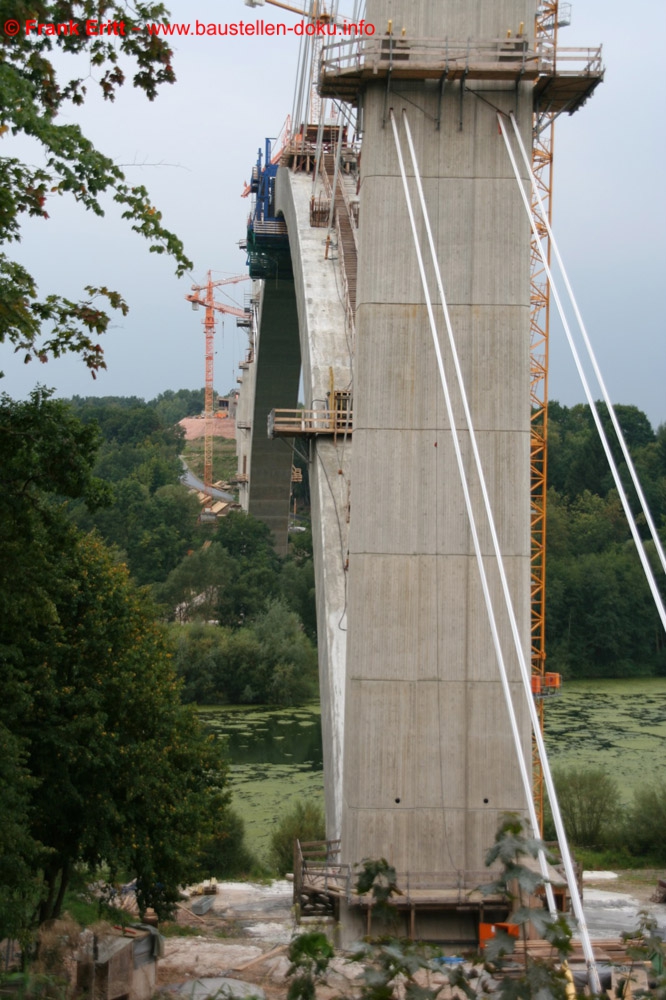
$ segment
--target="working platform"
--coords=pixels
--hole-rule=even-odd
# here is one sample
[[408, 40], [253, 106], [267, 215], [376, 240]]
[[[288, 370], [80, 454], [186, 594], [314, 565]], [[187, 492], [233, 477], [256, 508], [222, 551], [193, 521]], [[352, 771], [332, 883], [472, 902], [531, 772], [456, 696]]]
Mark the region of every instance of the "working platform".
[[544, 102], [553, 113], [564, 111], [572, 113], [584, 103], [603, 78], [604, 71], [601, 59], [601, 48], [554, 48], [540, 44], [532, 50], [526, 37], [507, 38], [475, 42], [444, 39], [411, 39], [390, 35], [380, 39], [351, 40], [326, 46], [322, 53], [319, 83], [320, 94], [324, 97], [334, 97], [356, 104], [361, 91], [367, 83], [380, 79], [393, 80], [483, 81], [509, 82], [534, 81], [534, 104], [543, 110]]
[[[426, 912], [434, 913], [473, 914], [475, 922], [506, 920], [510, 905], [502, 895], [484, 895], [478, 887], [493, 878], [487, 869], [476, 871], [455, 871], [447, 873], [397, 873], [399, 892], [390, 899], [389, 905], [396, 915], [401, 913], [407, 935], [412, 939], [417, 938], [416, 927], [417, 915]], [[359, 894], [354, 888], [359, 872], [353, 866], [339, 863], [340, 841], [299, 843], [295, 844], [294, 867], [294, 902], [302, 915], [329, 913], [336, 916], [341, 902], [364, 913], [367, 936], [371, 934], [373, 915], [376, 911], [376, 901], [371, 893]], [[476, 943], [466, 938], [454, 943], [470, 945]]]
[[316, 410], [294, 409], [273, 409], [268, 416], [268, 437], [272, 439], [278, 437], [309, 437], [326, 435], [336, 437], [352, 436], [352, 410], [336, 410], [320, 409]]
[[272, 219], [262, 220], [250, 217], [248, 221], [247, 237], [243, 247], [246, 249], [250, 278], [292, 278], [292, 267], [288, 234], [286, 224], [283, 219]]

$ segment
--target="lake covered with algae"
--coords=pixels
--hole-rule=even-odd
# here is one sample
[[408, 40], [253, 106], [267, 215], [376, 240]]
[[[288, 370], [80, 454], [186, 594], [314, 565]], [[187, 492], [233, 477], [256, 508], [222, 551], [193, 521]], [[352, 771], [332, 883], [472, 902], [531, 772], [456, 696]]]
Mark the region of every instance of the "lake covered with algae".
[[323, 768], [320, 709], [318, 703], [287, 709], [244, 707], [201, 708], [200, 716], [205, 725], [218, 735], [227, 739], [230, 765], [230, 779], [234, 808], [244, 820], [248, 847], [259, 857], [265, 860], [268, 851], [271, 832], [279, 818], [291, 809], [296, 800], [310, 798], [323, 802]]
[[[617, 781], [625, 798], [630, 798], [634, 786], [663, 780], [666, 773], [666, 678], [650, 679], [564, 682], [562, 694], [547, 700], [545, 714], [545, 739], [551, 766], [601, 766]], [[233, 807], [244, 818], [249, 848], [265, 860], [272, 830], [277, 820], [300, 798], [312, 798], [323, 802], [323, 779], [320, 716], [318, 703], [285, 709], [246, 707], [201, 708], [201, 719], [212, 731], [228, 740]]]

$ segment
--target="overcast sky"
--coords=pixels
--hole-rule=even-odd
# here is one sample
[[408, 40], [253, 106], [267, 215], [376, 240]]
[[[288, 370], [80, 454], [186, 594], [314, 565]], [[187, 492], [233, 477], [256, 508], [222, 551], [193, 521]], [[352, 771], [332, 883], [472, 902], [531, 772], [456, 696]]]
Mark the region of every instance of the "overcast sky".
[[[629, 7], [624, 0], [575, 0], [571, 26], [560, 33], [560, 45], [603, 45], [606, 80], [581, 112], [558, 120], [555, 141], [554, 228], [613, 402], [637, 404], [656, 426], [666, 420], [666, 344], [662, 290], [666, 279], [666, 215], [663, 176], [665, 156], [663, 39], [666, 35], [665, 0], [640, 0]], [[188, 37], [174, 40], [176, 85], [164, 88], [153, 104], [128, 86], [112, 105], [93, 95], [85, 109], [71, 112], [97, 146], [125, 166], [130, 181], [146, 184], [168, 227], [179, 234], [194, 265], [193, 279], [203, 283], [209, 267], [217, 278], [245, 271], [245, 257], [239, 248], [249, 204], [239, 196], [266, 135], [276, 135], [292, 105], [299, 42], [295, 37], [234, 38]], [[152, 255], [111, 204], [104, 220], [94, 218], [63, 197], [49, 199], [49, 221], [31, 220], [16, 254], [34, 273], [43, 294], [57, 291], [77, 299], [86, 284], [105, 284], [122, 292], [131, 307], [127, 318], [119, 316], [103, 341], [108, 368], [94, 380], [76, 357], [27, 366], [3, 349], [1, 390], [20, 398], [39, 380], [61, 394], [137, 395], [148, 399], [165, 390], [203, 385], [203, 312], [195, 313], [185, 301], [193, 278], [176, 280], [167, 257]], [[167, 0], [174, 21], [220, 22], [262, 16], [276, 21], [291, 18], [274, 7], [253, 12], [239, 0]], [[555, 323], [551, 340], [550, 397], [569, 405], [585, 399], [561, 332]], [[218, 325], [215, 384], [223, 392], [234, 386], [247, 338], [230, 317]], [[240, 305], [249, 283], [228, 290]], [[3, 137], [3, 155], [13, 155], [10, 137]], [[352, 0], [342, 0], [341, 9], [351, 14]]]

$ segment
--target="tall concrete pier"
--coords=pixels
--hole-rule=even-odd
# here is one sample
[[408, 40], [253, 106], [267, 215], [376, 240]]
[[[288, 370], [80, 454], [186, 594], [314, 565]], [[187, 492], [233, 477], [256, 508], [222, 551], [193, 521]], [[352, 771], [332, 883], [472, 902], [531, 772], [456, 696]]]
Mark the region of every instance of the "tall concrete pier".
[[[394, 109], [399, 125], [402, 108], [407, 109], [481, 455], [525, 648], [529, 656], [529, 230], [498, 129], [495, 108], [516, 111], [529, 147], [532, 110], [532, 85], [477, 81], [461, 96], [459, 83], [441, 89], [431, 81], [396, 81], [387, 97], [387, 80], [367, 84], [363, 97], [364, 132], [360, 192], [360, 229], [349, 574], [349, 618], [344, 758], [342, 848], [344, 861], [383, 855], [401, 872], [479, 871], [502, 812], [526, 808], [456, 465], [387, 107]], [[410, 39], [494, 39], [534, 22], [535, 4], [529, 0], [453, 0], [449, 2], [368, 0], [367, 17], [382, 32], [391, 18], [394, 33]], [[458, 395], [454, 393], [456, 417], [497, 608], [502, 600]], [[506, 615], [500, 617], [501, 638], [519, 703], [518, 672]], [[453, 372], [441, 309], [437, 309], [440, 344], [452, 382]], [[519, 714], [525, 753], [530, 754], [527, 710]], [[437, 294], [432, 268], [428, 267], [430, 289]]]

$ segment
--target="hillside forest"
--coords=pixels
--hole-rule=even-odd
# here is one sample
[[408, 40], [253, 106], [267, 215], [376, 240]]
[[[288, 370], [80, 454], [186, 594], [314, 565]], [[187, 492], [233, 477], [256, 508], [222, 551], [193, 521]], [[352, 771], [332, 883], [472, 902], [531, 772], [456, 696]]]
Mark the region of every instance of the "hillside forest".
[[[199, 703], [293, 703], [316, 695], [316, 629], [311, 534], [292, 535], [291, 553], [284, 561], [275, 556], [266, 527], [252, 518], [236, 512], [212, 526], [197, 523], [198, 503], [180, 483], [183, 438], [177, 420], [202, 410], [202, 391], [165, 392], [148, 403], [136, 398], [74, 398], [68, 405], [85, 427], [97, 426], [102, 437], [92, 471], [108, 492], [107, 502], [92, 511], [82, 498], [69, 504], [70, 517], [85, 533], [94, 530], [127, 566], [136, 583], [149, 586], [174, 647], [174, 663], [183, 682], [185, 699]], [[548, 668], [571, 678], [651, 676], [666, 673], [666, 643], [588, 406], [565, 407], [551, 401], [549, 408], [547, 559], [547, 634]], [[666, 541], [666, 425], [656, 431], [636, 406], [617, 406], [616, 411], [654, 519]], [[307, 518], [307, 466], [298, 455], [294, 460], [304, 468], [304, 484], [298, 488], [301, 511]], [[630, 481], [617, 450], [616, 459], [631, 498]]]

